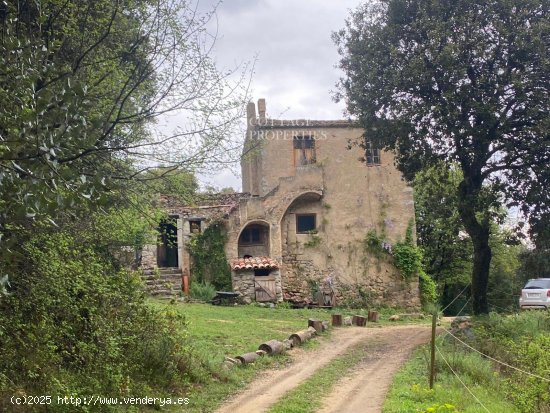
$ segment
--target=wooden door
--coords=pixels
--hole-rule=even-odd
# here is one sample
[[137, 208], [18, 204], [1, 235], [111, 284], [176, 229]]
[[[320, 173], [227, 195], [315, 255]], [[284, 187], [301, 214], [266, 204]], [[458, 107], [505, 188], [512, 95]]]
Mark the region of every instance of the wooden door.
[[275, 281], [275, 277], [268, 277], [264, 276], [262, 277], [255, 277], [255, 293], [257, 302], [275, 302], [277, 301]]

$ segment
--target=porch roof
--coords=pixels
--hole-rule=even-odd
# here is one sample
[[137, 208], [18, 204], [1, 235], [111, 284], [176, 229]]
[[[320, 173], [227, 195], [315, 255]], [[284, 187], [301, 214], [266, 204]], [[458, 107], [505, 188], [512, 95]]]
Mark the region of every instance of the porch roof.
[[232, 270], [237, 271], [241, 270], [264, 269], [276, 269], [280, 267], [277, 261], [269, 257], [252, 257], [249, 258], [234, 259], [230, 261], [230, 265]]

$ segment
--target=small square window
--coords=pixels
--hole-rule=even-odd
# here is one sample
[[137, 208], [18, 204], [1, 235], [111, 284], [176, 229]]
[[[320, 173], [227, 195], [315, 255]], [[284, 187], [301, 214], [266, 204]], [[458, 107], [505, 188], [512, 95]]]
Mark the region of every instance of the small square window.
[[296, 214], [296, 233], [307, 233], [316, 230], [316, 214]]
[[199, 220], [190, 220], [189, 223], [190, 227], [190, 231], [192, 234], [201, 233], [201, 221]]

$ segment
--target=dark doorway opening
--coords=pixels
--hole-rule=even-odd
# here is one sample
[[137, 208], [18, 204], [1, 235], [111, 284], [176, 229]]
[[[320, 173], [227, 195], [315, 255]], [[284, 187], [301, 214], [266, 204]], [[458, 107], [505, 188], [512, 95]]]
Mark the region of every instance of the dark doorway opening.
[[177, 234], [176, 217], [171, 217], [168, 219], [162, 220], [159, 226], [159, 240], [157, 248], [157, 264], [159, 268], [172, 267], [179, 267], [178, 258], [178, 243]]
[[271, 269], [255, 269], [254, 271], [254, 275], [257, 276], [269, 276], [271, 272]]

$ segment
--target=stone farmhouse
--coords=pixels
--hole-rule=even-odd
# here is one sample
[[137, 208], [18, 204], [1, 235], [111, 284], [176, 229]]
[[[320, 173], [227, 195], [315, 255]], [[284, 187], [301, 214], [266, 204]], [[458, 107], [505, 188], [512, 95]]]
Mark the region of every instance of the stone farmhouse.
[[167, 196], [163, 198], [164, 206], [175, 223], [169, 225], [159, 244], [146, 247], [142, 254], [142, 268], [147, 269], [158, 267], [162, 273], [175, 275], [176, 290], [181, 288], [181, 277], [187, 282], [193, 262], [185, 246], [193, 235], [202, 231], [213, 221], [223, 221], [228, 237], [225, 250], [231, 269], [233, 290], [239, 294], [243, 302], [261, 301], [305, 303], [316, 302], [320, 305], [344, 304], [357, 301], [411, 308], [421, 307], [417, 280], [405, 281], [391, 261], [381, 258], [367, 248], [365, 240], [368, 232], [380, 234], [387, 248], [404, 237], [408, 226], [414, 222], [413, 193], [395, 167], [392, 154], [369, 147], [365, 150], [349, 143], [362, 137], [363, 130], [346, 120], [277, 120], [266, 117], [266, 100], [260, 99], [257, 105], [249, 103], [247, 107], [247, 131], [241, 163], [243, 193], [216, 195], [202, 205], [185, 206]]

